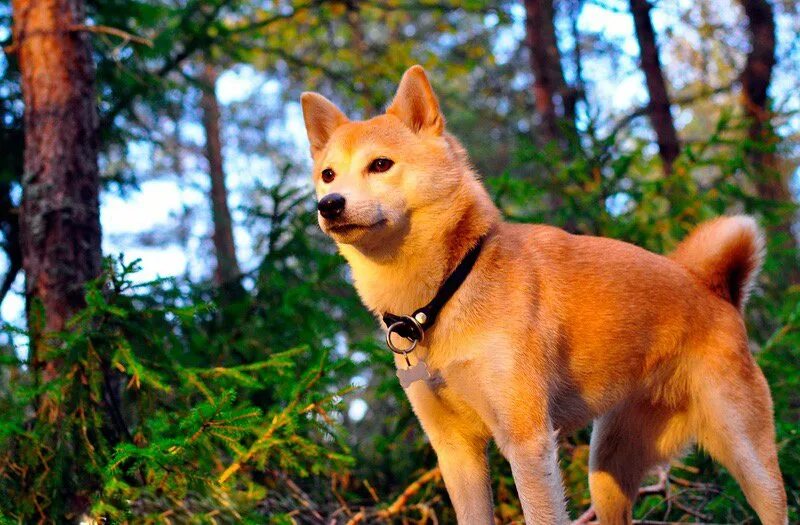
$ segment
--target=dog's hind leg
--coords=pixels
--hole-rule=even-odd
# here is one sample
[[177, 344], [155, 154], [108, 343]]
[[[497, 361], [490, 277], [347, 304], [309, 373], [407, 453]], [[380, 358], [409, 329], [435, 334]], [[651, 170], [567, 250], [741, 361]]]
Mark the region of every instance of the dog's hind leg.
[[787, 521], [787, 510], [786, 497], [777, 458], [771, 397], [765, 378], [744, 346], [735, 353], [727, 355], [716, 352], [708, 357], [714, 356], [715, 362], [708, 362], [698, 374], [704, 378], [698, 385], [696, 404], [697, 410], [698, 442], [714, 458], [727, 468], [741, 486], [748, 501], [764, 525], [785, 525]]
[[632, 507], [637, 495], [639, 487], [648, 470], [661, 463], [665, 462], [685, 445], [690, 433], [686, 412], [659, 406], [643, 400], [625, 403], [599, 418], [594, 423], [591, 441], [589, 482], [593, 508], [602, 525], [632, 524]]

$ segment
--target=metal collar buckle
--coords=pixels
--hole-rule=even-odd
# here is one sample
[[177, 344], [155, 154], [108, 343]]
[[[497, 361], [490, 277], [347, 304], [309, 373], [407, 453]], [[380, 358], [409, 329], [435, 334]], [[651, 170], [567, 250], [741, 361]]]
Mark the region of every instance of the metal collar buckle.
[[[411, 366], [409, 361], [408, 354], [414, 351], [418, 344], [424, 340], [424, 330], [417, 320], [410, 316], [402, 316], [399, 320], [389, 326], [386, 335], [386, 342], [391, 351], [397, 354], [403, 355], [408, 365]], [[406, 348], [400, 348], [395, 345], [392, 340], [392, 334], [397, 332], [400, 327], [412, 325], [414, 332], [420, 334], [420, 339], [399, 336], [410, 341], [411, 345]]]

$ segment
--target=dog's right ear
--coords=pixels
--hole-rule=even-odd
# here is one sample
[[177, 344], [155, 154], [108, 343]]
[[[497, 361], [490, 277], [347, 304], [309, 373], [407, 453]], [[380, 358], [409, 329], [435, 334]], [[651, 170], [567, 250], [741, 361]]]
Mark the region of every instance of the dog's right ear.
[[311, 149], [312, 158], [314, 157], [324, 148], [333, 132], [340, 126], [350, 121], [333, 103], [323, 96], [314, 92], [304, 92], [301, 96], [301, 102], [306, 129]]

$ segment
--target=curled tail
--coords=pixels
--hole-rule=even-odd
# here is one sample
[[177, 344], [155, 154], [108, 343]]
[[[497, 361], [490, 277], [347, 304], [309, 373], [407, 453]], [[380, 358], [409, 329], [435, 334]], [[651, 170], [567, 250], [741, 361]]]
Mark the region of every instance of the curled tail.
[[741, 215], [738, 216], [722, 217], [701, 224], [684, 240], [669, 257], [683, 266], [705, 283], [713, 292], [733, 304], [738, 309], [742, 311], [762, 264], [765, 250], [763, 233], [752, 217]]

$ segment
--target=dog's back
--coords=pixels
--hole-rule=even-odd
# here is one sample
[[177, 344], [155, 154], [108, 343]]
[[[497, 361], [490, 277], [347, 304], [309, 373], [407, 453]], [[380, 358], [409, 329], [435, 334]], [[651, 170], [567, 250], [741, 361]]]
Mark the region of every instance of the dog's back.
[[[633, 245], [607, 238], [572, 235], [551, 226], [509, 225], [501, 226], [496, 237], [486, 248], [486, 257], [493, 259], [493, 264], [504, 268], [503, 276], [488, 268], [494, 275], [478, 276], [496, 281], [495, 285], [482, 291], [481, 302], [487, 311], [512, 311], [515, 317], [528, 317], [527, 324], [546, 345], [534, 351], [545, 354], [534, 359], [551, 368], [541, 374], [556, 379], [554, 389], [565, 398], [553, 404], [558, 426], [570, 429], [584, 425], [588, 419], [607, 410], [625, 397], [649, 384], [660, 384], [652, 395], [664, 400], [686, 398], [686, 381], [666, 382], [690, 363], [692, 351], [724, 325], [727, 335], [744, 338], [745, 334], [738, 311], [695, 274], [672, 259], [652, 253]], [[529, 359], [527, 345], [519, 344], [520, 359]]]

